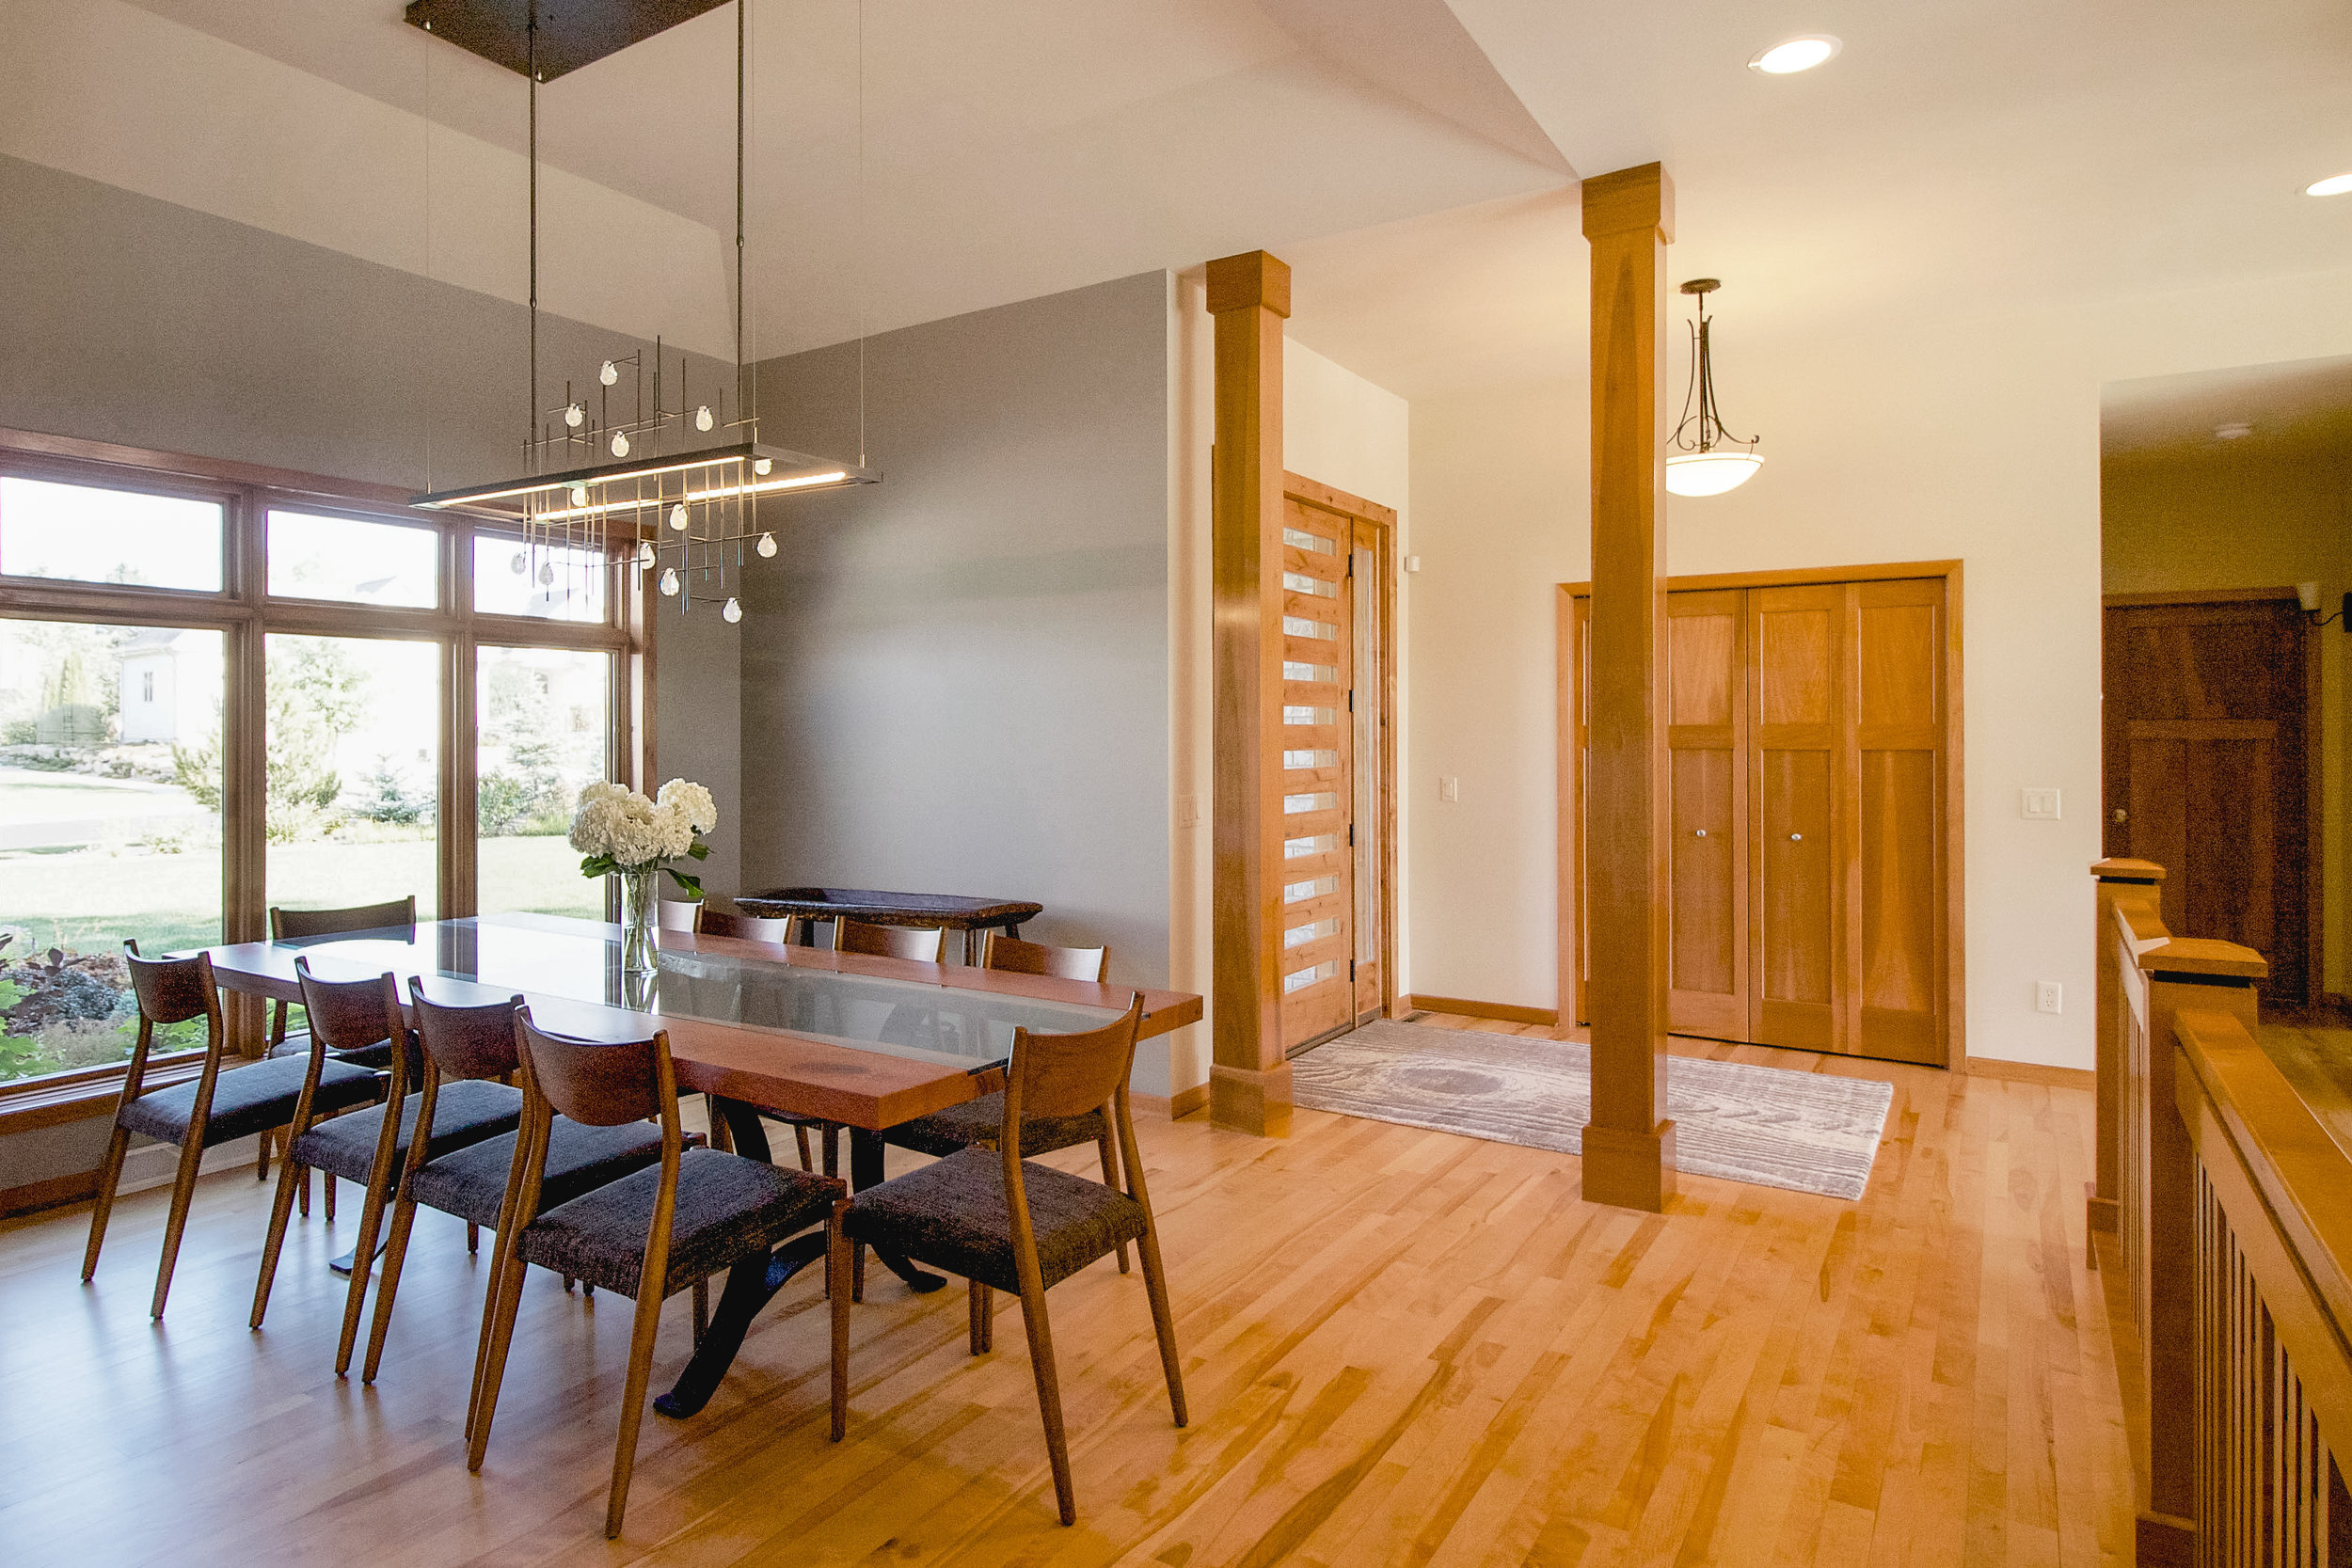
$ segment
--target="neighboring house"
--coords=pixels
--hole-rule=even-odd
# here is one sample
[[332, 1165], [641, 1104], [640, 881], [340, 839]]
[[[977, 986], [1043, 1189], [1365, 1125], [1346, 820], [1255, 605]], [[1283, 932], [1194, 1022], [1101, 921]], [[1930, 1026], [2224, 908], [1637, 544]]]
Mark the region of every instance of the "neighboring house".
[[208, 733], [219, 694], [217, 664], [207, 658], [185, 659], [182, 630], [147, 627], [128, 639], [119, 648], [119, 740], [124, 744], [193, 742]]

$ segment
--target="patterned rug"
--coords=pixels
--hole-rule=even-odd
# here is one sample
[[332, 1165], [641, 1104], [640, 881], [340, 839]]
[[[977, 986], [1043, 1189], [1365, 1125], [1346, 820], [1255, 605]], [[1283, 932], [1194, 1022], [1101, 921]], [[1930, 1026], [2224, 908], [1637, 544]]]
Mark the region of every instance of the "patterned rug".
[[[1585, 1044], [1381, 1021], [1318, 1047], [1293, 1060], [1295, 1102], [1299, 1106], [1569, 1153], [1581, 1152], [1581, 1131], [1590, 1116], [1590, 1053]], [[1677, 1123], [1677, 1165], [1681, 1171], [1853, 1200], [1864, 1193], [1892, 1098], [1891, 1083], [1677, 1056], [1670, 1059], [1666, 1115]]]

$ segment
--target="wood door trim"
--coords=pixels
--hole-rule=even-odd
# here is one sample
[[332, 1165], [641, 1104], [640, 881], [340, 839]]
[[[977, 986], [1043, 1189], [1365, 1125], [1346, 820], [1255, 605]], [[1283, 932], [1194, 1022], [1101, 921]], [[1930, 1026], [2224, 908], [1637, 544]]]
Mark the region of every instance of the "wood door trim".
[[[1730, 573], [1675, 576], [1665, 579], [1668, 593], [1795, 586], [1838, 585], [1852, 582], [1957, 577], [1963, 563], [1958, 559], [1815, 568], [1795, 568]], [[1590, 595], [1590, 581], [1560, 584], [1564, 591], [1575, 596]], [[2294, 597], [2294, 590], [2288, 590], [2285, 596]]]
[[1396, 717], [1396, 510], [1286, 470], [1280, 476], [1284, 496], [1371, 526], [1376, 533], [1375, 562], [1379, 578], [1375, 595], [1380, 620], [1380, 667], [1377, 673], [1382, 705], [1376, 830], [1380, 835], [1379, 892], [1382, 912], [1380, 957], [1381, 1010], [1386, 1017], [1397, 1017], [1407, 999], [1397, 989], [1396, 932], [1399, 922], [1395, 888], [1397, 857]]
[[2105, 594], [2102, 598], [2103, 608], [2118, 608], [2263, 602], [2284, 600], [2299, 600], [2298, 591], [2291, 585], [2267, 588], [2178, 590]]
[[[1963, 561], [1953, 560], [1675, 577], [1666, 580], [1668, 593], [1941, 577], [1944, 581], [1944, 790], [1943, 853], [1945, 860], [1945, 1067], [1953, 1071], [1968, 1070], [1966, 1024]], [[1579, 720], [1573, 665], [1589, 582], [1559, 583], [1555, 621], [1556, 739], [1556, 911], [1559, 1017], [1571, 1023], [1586, 1017], [1581, 961], [1586, 922], [1578, 872], [1583, 858], [1583, 772], [1576, 738]], [[2316, 674], [2307, 683], [2316, 701]], [[2316, 670], [2315, 649], [2307, 667]]]

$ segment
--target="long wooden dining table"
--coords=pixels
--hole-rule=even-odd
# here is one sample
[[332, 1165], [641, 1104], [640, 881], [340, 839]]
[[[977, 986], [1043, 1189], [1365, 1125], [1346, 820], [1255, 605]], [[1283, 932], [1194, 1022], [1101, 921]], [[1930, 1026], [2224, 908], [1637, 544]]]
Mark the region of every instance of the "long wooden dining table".
[[[1136, 989], [666, 930], [660, 933], [659, 969], [648, 976], [623, 973], [617, 925], [518, 912], [311, 939], [228, 944], [208, 949], [221, 988], [275, 1001], [298, 1002], [297, 957], [322, 980], [393, 974], [405, 985], [414, 975], [437, 1001], [481, 1002], [485, 991], [522, 996], [541, 1028], [582, 1038], [624, 1040], [667, 1031], [680, 1089], [707, 1093], [745, 1157], [771, 1158], [762, 1113], [818, 1118], [850, 1130], [850, 1186], [860, 1191], [883, 1180], [883, 1130], [985, 1093], [1009, 1056], [1015, 1029], [1062, 1033], [1100, 1027], [1124, 1010]], [[733, 1272], [692, 1359], [657, 1408], [679, 1418], [699, 1411], [717, 1388], [758, 1310], [799, 1271], [822, 1258], [822, 1232], [811, 1232]], [[1202, 1018], [1202, 999], [1190, 993], [1145, 989], [1142, 1037], [1156, 1037]], [[887, 1254], [882, 1260], [918, 1292], [940, 1289], [943, 1279]]]

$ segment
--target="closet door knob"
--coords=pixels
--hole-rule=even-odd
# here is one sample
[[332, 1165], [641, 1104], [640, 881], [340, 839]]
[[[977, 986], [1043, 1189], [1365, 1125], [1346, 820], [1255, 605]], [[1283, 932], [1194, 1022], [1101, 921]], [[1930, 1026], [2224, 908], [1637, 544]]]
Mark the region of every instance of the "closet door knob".
[[1705, 838], [1708, 836], [1707, 830], [1702, 828], [1694, 830], [1693, 836], [1699, 838]]
[[1788, 835], [1791, 842], [1801, 842], [1804, 835], [1800, 832], [1793, 832]]

